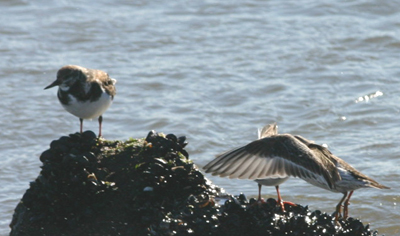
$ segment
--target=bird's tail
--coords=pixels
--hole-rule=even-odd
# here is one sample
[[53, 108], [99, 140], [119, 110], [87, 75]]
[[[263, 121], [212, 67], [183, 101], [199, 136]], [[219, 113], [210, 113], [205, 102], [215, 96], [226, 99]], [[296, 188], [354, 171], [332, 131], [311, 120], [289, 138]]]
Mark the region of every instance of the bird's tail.
[[368, 178], [367, 181], [369, 182], [369, 186], [374, 188], [381, 189], [391, 189], [391, 188], [381, 184], [370, 178]]

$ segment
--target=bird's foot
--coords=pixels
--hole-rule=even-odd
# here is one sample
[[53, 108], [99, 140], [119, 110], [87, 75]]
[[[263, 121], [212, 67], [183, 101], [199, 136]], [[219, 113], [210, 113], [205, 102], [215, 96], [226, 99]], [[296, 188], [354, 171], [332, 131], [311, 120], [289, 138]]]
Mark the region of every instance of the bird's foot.
[[264, 204], [267, 202], [262, 198], [258, 198], [256, 202], [255, 203], [255, 204], [260, 205]]
[[334, 212], [333, 212], [332, 216], [334, 220], [335, 225], [337, 226], [341, 226], [339, 222], [339, 219], [343, 219], [341, 212], [336, 211]]
[[286, 201], [277, 201], [277, 206], [278, 204], [281, 208], [283, 213], [284, 211], [285, 213], [285, 205], [293, 206], [297, 206], [298, 205], [292, 202]]
[[292, 202], [286, 201], [281, 202], [284, 204], [286, 204], [292, 206], [296, 206], [298, 205]]

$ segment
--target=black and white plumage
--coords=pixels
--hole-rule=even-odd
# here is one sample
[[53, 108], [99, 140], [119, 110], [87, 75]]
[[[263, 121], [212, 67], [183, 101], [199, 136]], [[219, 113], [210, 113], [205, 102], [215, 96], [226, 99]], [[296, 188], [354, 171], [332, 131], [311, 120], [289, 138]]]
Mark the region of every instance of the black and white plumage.
[[370, 187], [381, 189], [388, 188], [363, 174], [341, 159], [332, 154], [327, 148], [317, 144], [302, 137], [289, 134], [275, 134], [252, 142], [246, 145], [224, 153], [218, 156], [204, 167], [206, 172], [223, 177], [246, 179], [287, 178], [291, 176], [300, 178], [314, 185], [333, 192], [342, 192], [344, 196], [336, 207], [335, 218], [336, 222], [341, 212], [341, 205], [344, 200], [344, 218], [348, 217], [348, 204], [353, 191], [359, 188]]
[[101, 136], [102, 120], [102, 115], [112, 103], [116, 92], [115, 86], [116, 80], [109, 77], [107, 73], [101, 70], [89, 69], [80, 66], [72, 65], [68, 65], [59, 69], [56, 80], [44, 89], [51, 88], [55, 86], [59, 86], [58, 93], [57, 95], [60, 102], [66, 110], [80, 119], [80, 131], [82, 134], [83, 124], [83, 119], [92, 119], [98, 117], [99, 125], [99, 137]]

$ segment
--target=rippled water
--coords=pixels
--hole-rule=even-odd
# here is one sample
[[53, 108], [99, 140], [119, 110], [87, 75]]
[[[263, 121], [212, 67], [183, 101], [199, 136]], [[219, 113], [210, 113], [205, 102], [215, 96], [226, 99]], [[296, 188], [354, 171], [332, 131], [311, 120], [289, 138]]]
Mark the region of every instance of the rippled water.
[[[116, 101], [104, 116], [103, 135], [109, 139], [126, 139], [130, 137], [144, 137], [150, 130], [187, 136], [190, 143], [187, 148], [195, 163], [202, 167], [217, 154], [255, 139], [259, 127], [272, 122], [278, 122], [281, 133], [299, 134], [316, 142], [328, 144], [332, 152], [383, 184], [390, 186], [391, 190], [364, 189], [355, 192], [350, 210], [350, 216], [360, 218], [382, 234], [400, 235], [400, 210], [398, 206], [400, 197], [400, 160], [398, 152], [400, 128], [400, 78], [400, 22], [399, 1], [264, 1], [253, 0], [235, 1], [136, 1], [132, 3], [101, 1], [90, 3], [67, 1], [44, 1], [8, 0], [0, 2], [0, 97], [1, 163], [0, 176], [0, 235], [7, 235], [14, 208], [29, 185], [40, 172], [39, 156], [54, 139], [79, 130], [79, 120], [63, 110], [56, 98], [56, 89], [43, 90], [55, 77], [56, 72], [62, 65], [75, 64], [104, 70], [118, 80]], [[285, 200], [296, 202], [331, 213], [342, 195], [317, 188], [297, 179], [291, 179], [280, 187]], [[243, 192], [250, 198], [257, 194], [256, 182], [230, 179], [209, 176], [214, 182], [233, 194]], [[264, 197], [275, 197], [274, 187], [263, 187]], [[83, 128], [97, 131], [97, 122], [86, 121]]]

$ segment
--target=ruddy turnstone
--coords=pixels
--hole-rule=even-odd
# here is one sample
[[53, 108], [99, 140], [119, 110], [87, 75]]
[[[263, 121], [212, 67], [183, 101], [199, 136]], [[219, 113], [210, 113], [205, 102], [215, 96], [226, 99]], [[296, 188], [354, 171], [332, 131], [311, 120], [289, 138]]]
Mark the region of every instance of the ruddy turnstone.
[[[288, 202], [283, 202], [282, 198], [281, 197], [279, 189], [279, 185], [286, 181], [289, 177], [284, 177], [286, 178], [272, 178], [258, 179], [254, 180], [258, 183], [258, 188], [259, 192], [258, 197], [258, 202], [262, 202], [261, 195], [261, 191], [262, 185], [269, 186], [275, 186], [277, 192], [277, 196], [278, 198], [277, 202], [280, 206], [283, 212], [285, 211], [284, 207], [284, 203], [292, 205], [294, 205], [294, 203]], [[261, 130], [260, 128], [258, 131], [258, 139], [260, 139], [274, 135], [278, 134], [278, 127], [276, 123], [275, 123], [264, 126]]]
[[55, 86], [59, 86], [58, 93], [57, 95], [60, 102], [65, 109], [72, 114], [80, 118], [80, 131], [82, 134], [83, 128], [83, 119], [92, 119], [98, 117], [99, 127], [99, 138], [102, 134], [102, 115], [108, 108], [111, 104], [116, 93], [115, 85], [116, 80], [109, 77], [109, 75], [105, 72], [100, 70], [90, 69], [75, 65], [69, 65], [61, 67], [57, 73], [57, 79], [48, 86], [43, 89], [51, 88]]
[[349, 201], [353, 191], [360, 188], [369, 187], [380, 189], [386, 189], [390, 188], [380, 184], [374, 180], [363, 174], [341, 159], [330, 152], [327, 148], [317, 144], [302, 137], [289, 134], [274, 134], [254, 141], [246, 145], [224, 153], [218, 156], [204, 167], [207, 173], [224, 177], [255, 180], [269, 178], [279, 178], [284, 179], [290, 176], [301, 178], [306, 181], [316, 186], [335, 192], [340, 192], [344, 195], [338, 204], [334, 215], [336, 223], [341, 213], [341, 205], [344, 201], [343, 219], [347, 219]]

